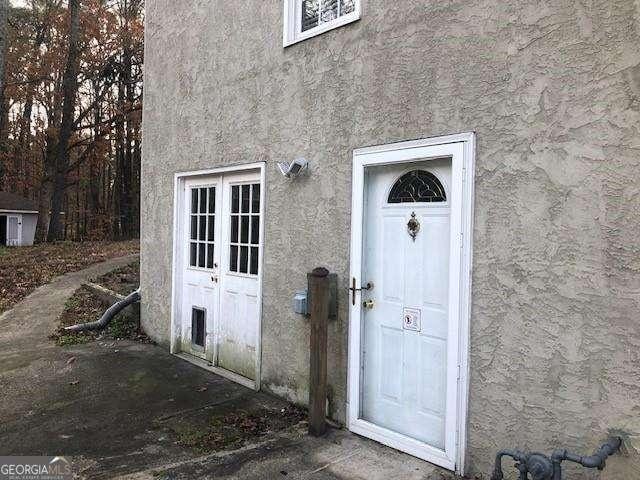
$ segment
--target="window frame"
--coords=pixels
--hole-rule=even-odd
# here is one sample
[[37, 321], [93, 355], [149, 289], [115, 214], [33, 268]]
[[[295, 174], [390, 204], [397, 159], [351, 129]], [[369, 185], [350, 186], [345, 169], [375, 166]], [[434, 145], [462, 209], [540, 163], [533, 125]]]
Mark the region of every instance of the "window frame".
[[284, 22], [283, 45], [285, 47], [295, 44], [356, 21], [361, 18], [361, 0], [354, 0], [355, 7], [353, 12], [342, 16], [318, 26], [303, 32], [302, 27], [301, 14], [302, 0], [283, 0], [284, 4]]
[[[216, 271], [215, 252], [218, 247], [218, 242], [216, 226], [218, 214], [217, 215], [218, 193], [218, 183], [192, 185], [185, 190], [189, 193], [187, 202], [188, 204], [188, 223], [186, 228], [187, 232], [187, 253], [186, 268], [190, 270], [206, 272], [211, 272]], [[207, 213], [200, 213], [200, 192], [201, 188], [207, 190]], [[198, 190], [198, 211], [194, 213], [192, 209], [192, 190]], [[204, 267], [199, 267], [199, 258], [198, 254], [202, 244], [206, 245], [204, 262], [206, 263]], [[206, 219], [205, 226], [205, 240], [200, 239], [199, 235], [200, 219], [203, 215]], [[207, 267], [207, 250], [213, 246], [213, 263], [211, 267]], [[196, 265], [191, 265], [191, 248], [192, 244], [197, 244], [196, 255]], [[197, 219], [197, 238], [193, 239], [191, 229], [193, 216]], [[208, 240], [210, 220], [213, 216], [214, 240]], [[210, 189], [214, 189], [214, 208], [213, 212], [209, 212], [210, 202]]]
[[[260, 242], [263, 225], [262, 224], [262, 183], [254, 180], [249, 181], [243, 181], [233, 182], [229, 184], [229, 206], [227, 214], [228, 218], [222, 220], [228, 222], [228, 243], [226, 251], [225, 271], [227, 275], [249, 278], [254, 278], [259, 277], [261, 267], [260, 262], [261, 248], [262, 246]], [[242, 212], [242, 201], [243, 197], [242, 190], [242, 186], [249, 186], [249, 212]], [[247, 272], [240, 271], [241, 257], [241, 248], [245, 246], [248, 250], [247, 261]], [[242, 217], [248, 217], [248, 242], [242, 242]], [[239, 187], [239, 199], [238, 212], [233, 212], [233, 187]], [[253, 219], [255, 216], [258, 220], [258, 244], [252, 242], [253, 234]], [[255, 274], [251, 272], [252, 263], [251, 261], [253, 257], [252, 252], [253, 247], [257, 250], [257, 270]], [[259, 188], [260, 192], [258, 196], [259, 205], [257, 211], [254, 211], [253, 198], [253, 193], [256, 186]], [[238, 217], [237, 237], [237, 241], [233, 242], [232, 231], [232, 224], [234, 217]], [[236, 259], [236, 270], [232, 270], [231, 265], [231, 260], [233, 247], [237, 248]]]

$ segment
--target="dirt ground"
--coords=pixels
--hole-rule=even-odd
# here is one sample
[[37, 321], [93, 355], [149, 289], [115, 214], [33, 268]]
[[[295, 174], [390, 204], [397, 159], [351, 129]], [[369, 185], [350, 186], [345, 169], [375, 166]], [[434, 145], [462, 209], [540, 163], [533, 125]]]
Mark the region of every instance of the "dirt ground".
[[139, 279], [139, 262], [137, 261], [101, 276], [92, 281], [121, 295], [127, 295], [137, 289], [140, 284]]
[[[50, 336], [58, 345], [63, 346], [87, 343], [93, 341], [127, 340], [149, 343], [149, 339], [140, 328], [140, 310], [138, 306], [134, 305], [126, 309], [115, 316], [106, 329], [99, 331], [71, 332], [64, 331], [64, 327], [92, 322], [99, 319], [112, 302], [107, 302], [85, 285], [76, 290], [73, 294], [65, 303], [64, 309], [59, 318], [59, 328]], [[91, 280], [91, 281], [121, 295], [126, 295], [137, 289], [139, 285], [139, 259], [136, 258], [133, 262]]]
[[83, 286], [76, 290], [70, 298], [66, 301], [64, 309], [58, 320], [60, 327], [51, 335], [51, 339], [61, 346], [87, 343], [93, 341], [106, 341], [126, 339], [149, 344], [150, 340], [139, 328], [139, 308], [129, 308], [115, 316], [107, 328], [101, 331], [69, 332], [65, 331], [63, 327], [97, 321], [109, 306], [92, 291]]
[[102, 262], [108, 259], [139, 253], [139, 240], [120, 242], [62, 242], [50, 244], [40, 244], [30, 247], [0, 247], [0, 313], [6, 311], [37, 288], [48, 283], [55, 277], [68, 272], [78, 271], [90, 265]]

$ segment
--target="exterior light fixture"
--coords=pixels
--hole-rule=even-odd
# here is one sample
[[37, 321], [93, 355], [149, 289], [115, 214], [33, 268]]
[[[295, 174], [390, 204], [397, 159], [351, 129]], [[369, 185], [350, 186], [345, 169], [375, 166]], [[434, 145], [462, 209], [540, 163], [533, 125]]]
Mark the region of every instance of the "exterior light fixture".
[[308, 168], [308, 161], [303, 157], [297, 159], [290, 163], [284, 162], [278, 162], [277, 165], [280, 171], [284, 177], [289, 178], [295, 178], [299, 176], [302, 172]]

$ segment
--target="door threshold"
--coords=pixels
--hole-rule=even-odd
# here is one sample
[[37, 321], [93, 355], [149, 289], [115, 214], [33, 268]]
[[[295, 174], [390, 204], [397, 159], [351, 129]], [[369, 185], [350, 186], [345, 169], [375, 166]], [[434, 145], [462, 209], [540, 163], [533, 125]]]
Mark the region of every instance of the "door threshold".
[[192, 364], [209, 371], [215, 374], [237, 383], [250, 389], [257, 391], [259, 390], [259, 386], [257, 382], [225, 369], [213, 365], [208, 361], [183, 352], [175, 353], [173, 355], [182, 359]]
[[353, 421], [348, 422], [347, 429], [353, 433], [373, 440], [379, 443], [399, 451], [403, 452], [439, 467], [454, 471], [456, 470], [456, 464], [454, 459], [448, 457], [444, 450], [431, 446], [424, 442], [394, 431], [384, 428], [362, 419], [358, 419]]

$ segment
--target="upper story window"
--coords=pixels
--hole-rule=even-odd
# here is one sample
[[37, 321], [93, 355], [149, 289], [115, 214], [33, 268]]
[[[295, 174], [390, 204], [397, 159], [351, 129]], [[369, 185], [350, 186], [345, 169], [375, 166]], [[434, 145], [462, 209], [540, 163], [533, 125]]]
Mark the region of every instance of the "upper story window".
[[284, 45], [287, 46], [352, 22], [360, 18], [360, 0], [284, 0], [285, 6], [284, 39]]

